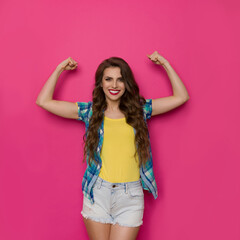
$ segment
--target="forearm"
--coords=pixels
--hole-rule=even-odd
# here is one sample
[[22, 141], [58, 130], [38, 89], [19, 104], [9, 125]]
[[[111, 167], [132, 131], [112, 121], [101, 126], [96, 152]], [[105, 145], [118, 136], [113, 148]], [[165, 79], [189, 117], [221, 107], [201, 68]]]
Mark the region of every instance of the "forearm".
[[55, 88], [57, 81], [59, 77], [63, 71], [63, 69], [57, 67], [46, 82], [40, 92], [37, 98], [36, 103], [40, 105], [47, 101], [52, 100], [52, 98]]
[[166, 63], [162, 65], [166, 71], [170, 80], [172, 87], [173, 91], [173, 95], [177, 97], [183, 98], [184, 99], [188, 99], [189, 97], [188, 93], [183, 83], [175, 71], [172, 67], [169, 62], [166, 62]]

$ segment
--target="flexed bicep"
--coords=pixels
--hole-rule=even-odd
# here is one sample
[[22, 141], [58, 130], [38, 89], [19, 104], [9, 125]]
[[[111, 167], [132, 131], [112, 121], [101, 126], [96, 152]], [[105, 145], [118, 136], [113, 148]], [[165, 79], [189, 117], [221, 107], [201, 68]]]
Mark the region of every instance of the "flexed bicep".
[[78, 108], [75, 103], [66, 101], [50, 100], [48, 101], [47, 101], [43, 104], [38, 104], [40, 107], [56, 115], [66, 118], [74, 119], [78, 119]]
[[153, 116], [167, 112], [178, 107], [186, 102], [187, 100], [178, 97], [172, 96], [167, 96], [169, 97], [165, 97], [154, 99], [152, 101], [152, 116]]

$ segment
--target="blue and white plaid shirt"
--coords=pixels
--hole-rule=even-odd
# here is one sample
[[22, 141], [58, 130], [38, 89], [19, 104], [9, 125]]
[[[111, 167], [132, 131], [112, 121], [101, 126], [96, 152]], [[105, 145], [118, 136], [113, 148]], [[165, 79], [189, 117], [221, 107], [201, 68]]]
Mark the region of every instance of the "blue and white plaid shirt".
[[[84, 195], [90, 200], [93, 205], [94, 202], [93, 189], [92, 189], [98, 177], [102, 165], [102, 161], [100, 156], [101, 148], [103, 143], [104, 131], [104, 118], [101, 125], [98, 130], [99, 142], [97, 149], [97, 153], [95, 155], [96, 160], [98, 164], [92, 161], [91, 168], [88, 162], [89, 156], [89, 153], [86, 160], [87, 164], [87, 167], [83, 177], [82, 184], [82, 190]], [[145, 167], [141, 166], [140, 169], [140, 176], [143, 189], [147, 190], [152, 193], [155, 200], [158, 196], [158, 192], [153, 170], [152, 156], [151, 145], [149, 148], [150, 153], [150, 157], [146, 163]], [[77, 120], [85, 122], [85, 130], [87, 131], [89, 124], [90, 119], [92, 115], [92, 101], [87, 102], [74, 102], [78, 107], [78, 118]], [[147, 125], [147, 119], [151, 119], [152, 109], [152, 99], [146, 99], [146, 103], [143, 107], [144, 119]], [[134, 135], [137, 131], [133, 127]], [[149, 132], [148, 134], [149, 141], [150, 141]]]

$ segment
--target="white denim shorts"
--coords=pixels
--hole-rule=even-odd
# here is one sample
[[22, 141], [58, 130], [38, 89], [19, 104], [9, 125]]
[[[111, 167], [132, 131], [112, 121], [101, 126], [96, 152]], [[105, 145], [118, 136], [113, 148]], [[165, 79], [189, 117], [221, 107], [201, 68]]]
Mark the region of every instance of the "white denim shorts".
[[144, 194], [141, 182], [141, 180], [131, 182], [119, 183], [113, 183], [106, 181], [98, 176], [98, 177], [93, 187], [94, 202], [92, 205], [88, 198], [84, 196], [83, 201], [83, 208], [81, 212], [82, 216], [98, 222], [105, 223], [118, 224], [122, 226], [133, 227], [139, 226], [143, 224], [144, 200]]

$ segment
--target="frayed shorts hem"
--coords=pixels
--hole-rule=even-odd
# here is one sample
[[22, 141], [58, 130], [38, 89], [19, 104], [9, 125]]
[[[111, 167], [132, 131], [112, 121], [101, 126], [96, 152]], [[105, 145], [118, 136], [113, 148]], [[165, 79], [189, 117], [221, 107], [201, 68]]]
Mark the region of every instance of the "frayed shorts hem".
[[107, 221], [101, 218], [90, 217], [87, 215], [82, 211], [81, 210], [81, 214], [84, 218], [92, 220], [98, 222], [107, 224], [111, 224], [113, 225], [117, 224], [121, 226], [128, 227], [138, 227], [142, 225], [143, 224], [143, 220], [140, 224], [131, 225], [127, 224], [123, 224], [118, 222], [111, 221]]
[[121, 226], [128, 227], [138, 227], [142, 225], [143, 223], [138, 224], [134, 225], [123, 224], [118, 222], [114, 222], [113, 225], [117, 224]]
[[87, 215], [82, 211], [81, 213], [84, 218], [92, 220], [97, 222], [109, 224], [113, 224], [113, 223], [111, 220], [110, 222], [103, 219], [102, 218], [90, 217]]

